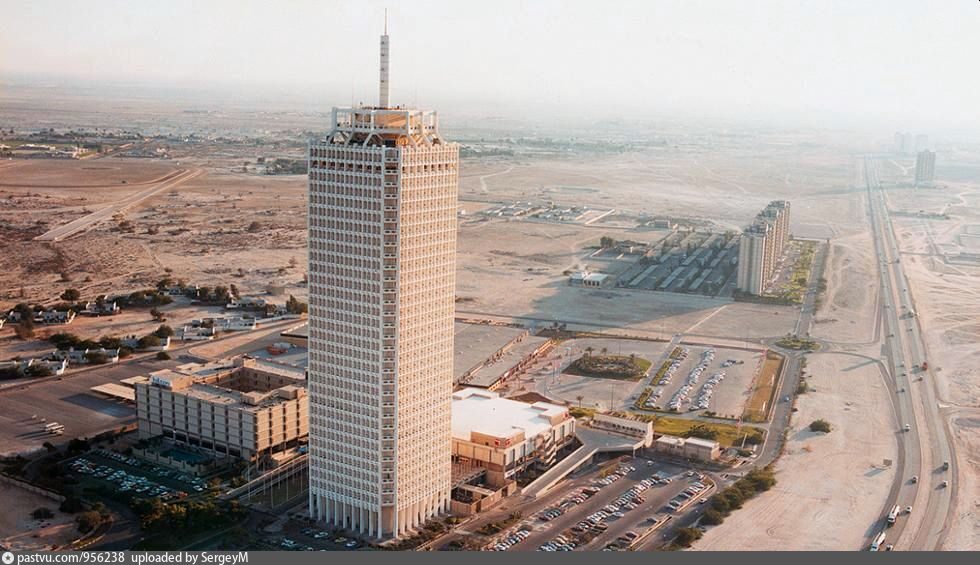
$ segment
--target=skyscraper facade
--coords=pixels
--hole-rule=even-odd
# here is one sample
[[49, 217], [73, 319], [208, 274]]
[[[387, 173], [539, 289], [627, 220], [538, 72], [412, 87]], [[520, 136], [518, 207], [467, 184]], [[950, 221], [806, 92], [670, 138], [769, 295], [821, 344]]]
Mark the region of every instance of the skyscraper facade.
[[934, 182], [935, 172], [935, 162], [936, 156], [935, 152], [926, 150], [918, 153], [916, 158], [915, 181], [915, 185], [926, 185]]
[[397, 537], [410, 532], [430, 518], [448, 510], [451, 487], [451, 414], [458, 165], [458, 146], [441, 138], [436, 112], [389, 106], [389, 37], [381, 37], [381, 70], [378, 106], [333, 109], [330, 133], [309, 146], [309, 275], [310, 510], [312, 517], [377, 538]]

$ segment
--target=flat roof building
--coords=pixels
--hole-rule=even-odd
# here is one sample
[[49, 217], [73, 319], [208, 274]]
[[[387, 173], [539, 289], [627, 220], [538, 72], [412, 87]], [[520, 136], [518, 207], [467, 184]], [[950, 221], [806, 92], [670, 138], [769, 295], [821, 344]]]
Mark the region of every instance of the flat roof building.
[[689, 438], [684, 438], [666, 435], [661, 435], [654, 443], [654, 448], [656, 452], [662, 453], [673, 456], [704, 461], [711, 461], [719, 459], [721, 455], [720, 444], [716, 441], [693, 437]]
[[452, 397], [452, 454], [454, 459], [468, 461], [486, 468], [491, 484], [501, 484], [532, 467], [544, 470], [554, 463], [559, 449], [573, 440], [575, 431], [575, 421], [566, 407], [546, 402], [527, 403], [503, 398], [494, 392], [473, 388], [458, 390]]
[[161, 436], [175, 442], [209, 450], [216, 455], [252, 460], [297, 446], [308, 434], [308, 402], [305, 378], [300, 374], [283, 371], [272, 371], [260, 366], [252, 359], [239, 357], [205, 364], [185, 364], [172, 369], [153, 372], [147, 377], [127, 380], [134, 386], [139, 436], [142, 440]]

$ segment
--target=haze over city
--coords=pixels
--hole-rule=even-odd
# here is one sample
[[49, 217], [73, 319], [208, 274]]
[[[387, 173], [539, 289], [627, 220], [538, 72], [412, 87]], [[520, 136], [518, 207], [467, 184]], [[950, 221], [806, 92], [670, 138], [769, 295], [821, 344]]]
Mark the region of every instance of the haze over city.
[[228, 551], [220, 565], [260, 564], [268, 551], [432, 551], [431, 560], [458, 558], [442, 552], [957, 551], [980, 549], [980, 368], [980, 114], [976, 110], [979, 7], [975, 2], [431, 1], [295, 1], [279, 2], [34, 2], [3, 6], [0, 39], [0, 501], [0, 547], [4, 562], [40, 551], [87, 551], [87, 558], [149, 565]]
[[120, 1], [73, 4], [46, 0], [5, 6], [5, 20], [23, 25], [7, 26], [0, 40], [0, 77], [67, 79], [221, 91], [224, 97], [251, 99], [260, 92], [322, 106], [370, 100], [373, 54], [352, 48], [366, 30], [380, 34], [386, 7], [397, 48], [392, 67], [395, 100], [461, 112], [525, 117], [559, 116], [576, 119], [615, 116], [627, 119], [680, 115], [779, 120], [837, 127], [866, 124], [917, 127], [926, 119], [932, 126], [958, 130], [980, 128], [975, 105], [980, 79], [972, 70], [980, 44], [980, 12], [959, 2], [877, 1], [856, 3], [765, 0], [745, 2], [691, 1], [508, 1], [491, 3], [430, 1], [390, 2], [286, 1], [272, 6], [262, 2], [174, 2], [138, 5]]

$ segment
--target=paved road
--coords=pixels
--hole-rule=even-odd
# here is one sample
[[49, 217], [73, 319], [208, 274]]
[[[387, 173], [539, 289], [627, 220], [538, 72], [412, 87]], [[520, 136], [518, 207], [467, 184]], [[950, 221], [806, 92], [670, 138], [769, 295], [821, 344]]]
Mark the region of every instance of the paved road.
[[[900, 549], [936, 550], [941, 542], [951, 516], [952, 496], [956, 489], [954, 468], [944, 472], [941, 467], [944, 461], [954, 464], [952, 446], [937, 403], [934, 378], [930, 370], [920, 370], [921, 364], [928, 361], [913, 298], [903, 268], [898, 244], [878, 177], [876, 161], [865, 159], [865, 172], [873, 234], [880, 272], [881, 294], [880, 314], [885, 335], [883, 351], [888, 361], [894, 386], [899, 390], [896, 408], [901, 426], [909, 425], [909, 432], [900, 432], [906, 453], [905, 474], [897, 474], [899, 485], [895, 503], [903, 507], [913, 506], [913, 515], [903, 517], [888, 534], [887, 541]], [[918, 475], [920, 481], [914, 485], [909, 479], [912, 474]], [[951, 485], [945, 489], [939, 484], [947, 479]]]
[[38, 241], [59, 241], [88, 229], [98, 223], [110, 218], [114, 215], [121, 212], [134, 205], [165, 190], [171, 189], [202, 174], [203, 170], [196, 169], [192, 170], [184, 170], [162, 182], [83, 217], [53, 229], [35, 238]]
[[[764, 466], [773, 462], [781, 451], [784, 441], [783, 432], [789, 425], [792, 412], [792, 402], [783, 402], [783, 398], [795, 396], [800, 380], [802, 360], [805, 356], [802, 352], [773, 347], [786, 357], [786, 365], [783, 370], [770, 421], [766, 427], [768, 431], [766, 441], [758, 455], [756, 466]], [[814, 257], [814, 264], [796, 326], [796, 334], [801, 337], [808, 337], [819, 290], [819, 283], [823, 274], [828, 246], [820, 243]]]

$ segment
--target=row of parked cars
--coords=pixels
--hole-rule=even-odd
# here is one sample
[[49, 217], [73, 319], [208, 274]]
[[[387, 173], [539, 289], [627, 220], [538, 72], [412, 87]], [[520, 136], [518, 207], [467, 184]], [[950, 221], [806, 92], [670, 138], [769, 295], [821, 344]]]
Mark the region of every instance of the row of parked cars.
[[715, 354], [713, 349], [707, 349], [702, 354], [699, 364], [690, 371], [683, 386], [675, 392], [668, 404], [668, 408], [674, 410], [680, 410], [682, 404], [687, 403], [690, 394], [702, 374], [712, 362]]
[[622, 551], [628, 549], [639, 536], [640, 535], [633, 531], [627, 531], [615, 540], [606, 545], [603, 549], [603, 551]]
[[530, 530], [525, 527], [521, 527], [521, 528], [513, 532], [501, 539], [492, 547], [490, 549], [494, 551], [505, 551], [511, 547], [521, 542], [530, 535]]
[[[689, 499], [695, 498], [708, 489], [708, 485], [702, 483], [699, 479], [686, 489], [673, 498], [667, 505], [670, 511], [676, 511], [682, 507], [687, 501]], [[707, 502], [707, 498], [701, 498], [699, 502], [703, 503]]]
[[83, 475], [91, 476], [115, 484], [118, 491], [123, 492], [131, 492], [151, 498], [155, 497], [165, 501], [183, 498], [189, 496], [187, 492], [170, 488], [145, 477], [131, 474], [125, 471], [104, 465], [99, 465], [85, 458], [77, 458], [68, 465], [71, 471]]
[[714, 387], [721, 383], [724, 379], [726, 375], [726, 371], [719, 371], [710, 376], [702, 387], [696, 400], [689, 407], [689, 411], [693, 411], [707, 408], [714, 391]]
[[[569, 530], [573, 537], [572, 542], [581, 544], [586, 543], [594, 536], [599, 535], [608, 529], [607, 521], [614, 518], [624, 518], [626, 513], [639, 507], [645, 500], [641, 494], [649, 488], [657, 484], [659, 480], [648, 478], [641, 481], [636, 485], [625, 491], [615, 501], [590, 515], [585, 518]], [[630, 471], [635, 470], [632, 466], [624, 465], [618, 471], [623, 476]]]
[[[541, 545], [537, 550], [542, 551], [570, 551], [588, 540], [584, 539], [587, 534], [597, 535], [609, 527], [601, 520], [611, 514], [609, 512], [601, 511], [591, 515], [571, 529], [571, 531], [561, 535]], [[633, 466], [622, 464], [614, 471], [606, 476], [594, 481], [592, 485], [575, 491], [565, 498], [557, 507], [544, 510], [538, 517], [543, 521], [550, 521], [565, 513], [568, 508], [582, 503], [599, 492], [601, 488], [610, 485], [626, 476], [628, 473], [637, 470]]]
[[207, 483], [201, 478], [170, 468], [158, 465], [116, 452], [104, 449], [101, 449], [95, 452], [101, 456], [145, 471], [159, 477], [167, 478], [189, 484], [189, 490], [196, 492], [202, 492], [207, 489]]

